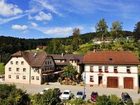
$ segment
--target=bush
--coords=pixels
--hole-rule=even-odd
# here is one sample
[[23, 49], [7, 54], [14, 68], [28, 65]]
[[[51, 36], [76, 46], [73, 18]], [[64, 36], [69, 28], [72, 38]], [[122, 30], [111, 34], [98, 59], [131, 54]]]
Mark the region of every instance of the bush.
[[100, 96], [99, 96], [96, 101], [96, 105], [111, 105], [110, 102], [110, 98], [108, 96], [104, 95]]

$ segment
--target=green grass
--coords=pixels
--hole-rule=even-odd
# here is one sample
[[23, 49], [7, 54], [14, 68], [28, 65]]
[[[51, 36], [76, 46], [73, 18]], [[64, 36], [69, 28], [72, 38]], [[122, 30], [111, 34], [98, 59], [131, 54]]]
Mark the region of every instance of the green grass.
[[4, 74], [4, 63], [0, 63], [0, 75]]

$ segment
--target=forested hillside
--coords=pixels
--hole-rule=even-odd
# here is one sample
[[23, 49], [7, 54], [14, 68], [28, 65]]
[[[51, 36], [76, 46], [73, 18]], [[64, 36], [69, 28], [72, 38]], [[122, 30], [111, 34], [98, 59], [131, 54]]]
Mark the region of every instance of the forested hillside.
[[[29, 50], [36, 49], [37, 46], [46, 46], [48, 47], [44, 50], [48, 53], [60, 54], [63, 53], [70, 53], [85, 54], [86, 52], [94, 50], [94, 49], [99, 50], [127, 50], [135, 52], [139, 57], [140, 55], [140, 46], [139, 48], [140, 41], [139, 43], [140, 35], [140, 22], [139, 22], [135, 25], [134, 30], [133, 32], [128, 31], [124, 31], [120, 22], [117, 21], [113, 22], [109, 30], [109, 28], [107, 25], [106, 21], [103, 19], [101, 19], [97, 24], [95, 27], [96, 28], [96, 32], [87, 33], [83, 34], [80, 33], [80, 29], [77, 28], [73, 29], [73, 32], [69, 37], [65, 38], [55, 38], [51, 39], [46, 38], [42, 39], [26, 39], [10, 37], [0, 36], [0, 62], [6, 63], [6, 62], [9, 58], [11, 54], [16, 52], [17, 51], [22, 50]], [[104, 43], [99, 44], [95, 44], [94, 41], [101, 41]], [[104, 42], [108, 40], [111, 43], [106, 43]]]

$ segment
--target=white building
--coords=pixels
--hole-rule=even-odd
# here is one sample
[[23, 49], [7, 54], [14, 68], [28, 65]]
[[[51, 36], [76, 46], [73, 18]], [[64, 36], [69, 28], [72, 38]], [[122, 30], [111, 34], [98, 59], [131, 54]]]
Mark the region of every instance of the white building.
[[41, 51], [43, 52], [22, 52], [20, 51], [13, 54], [8, 62], [5, 66], [5, 81], [8, 82], [17, 83], [34, 84], [41, 84], [45, 82], [47, 77], [47, 76], [43, 74], [45, 74], [53, 72], [55, 69], [55, 65], [53, 60], [51, 56], [48, 56], [45, 52]]
[[88, 53], [84, 56], [83, 63], [85, 64], [84, 69], [85, 79], [85, 83], [89, 85], [97, 86], [101, 86], [111, 88], [118, 88], [133, 89], [137, 89], [138, 91], [138, 66], [140, 63], [138, 59], [132, 52], [124, 51], [99, 51], [95, 52], [92, 52]]

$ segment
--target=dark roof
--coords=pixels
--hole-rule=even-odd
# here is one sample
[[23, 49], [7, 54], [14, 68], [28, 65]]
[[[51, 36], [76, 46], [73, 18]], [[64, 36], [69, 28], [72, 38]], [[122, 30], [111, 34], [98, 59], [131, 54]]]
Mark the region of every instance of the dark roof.
[[27, 52], [19, 51], [17, 52], [13, 54], [12, 53], [12, 57], [22, 57], [27, 61], [30, 66], [35, 67], [41, 67], [43, 64], [47, 56], [47, 54], [43, 51], [38, 52], [40, 51], [37, 52], [30, 52], [32, 51], [28, 52], [30, 51]]
[[[78, 63], [82, 63], [83, 61], [83, 56], [82, 55], [72, 54], [49, 54], [49, 56], [52, 56], [54, 60], [66, 60], [65, 65], [70, 63], [68, 62], [71, 60], [76, 60], [80, 62]], [[62, 63], [61, 64], [62, 66]], [[58, 65], [59, 65], [59, 64], [58, 63]]]
[[116, 64], [124, 65], [122, 64], [126, 65], [133, 64], [137, 65], [140, 64], [139, 59], [138, 61], [138, 57], [134, 56], [136, 55], [131, 52], [127, 51], [98, 51], [96, 52], [90, 52], [85, 55], [83, 59], [83, 63], [88, 64], [103, 64], [107, 65], [109, 64], [113, 65], [115, 64], [118, 65]]

